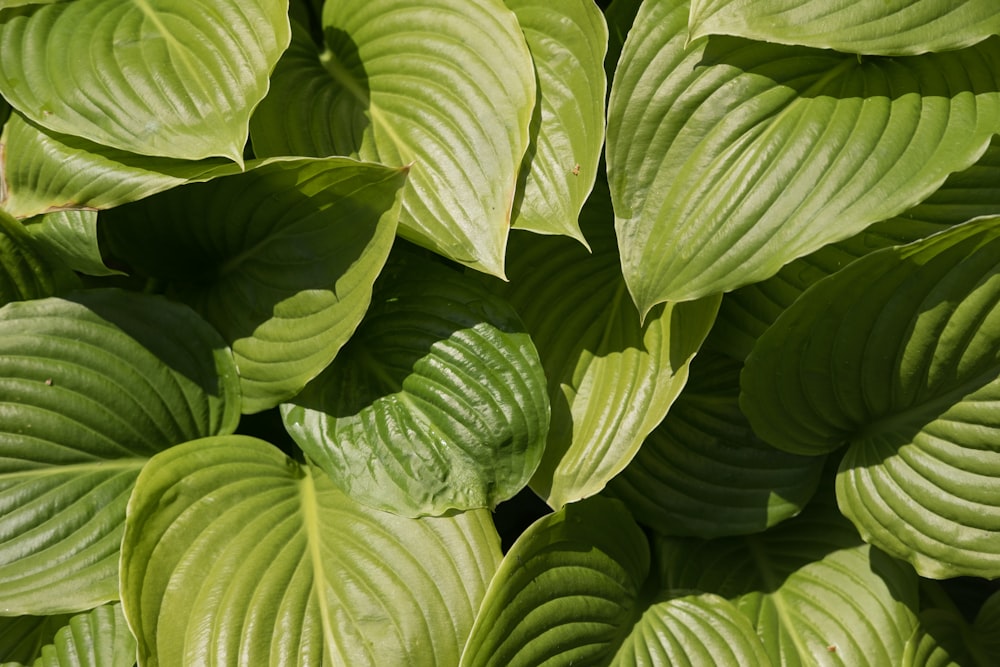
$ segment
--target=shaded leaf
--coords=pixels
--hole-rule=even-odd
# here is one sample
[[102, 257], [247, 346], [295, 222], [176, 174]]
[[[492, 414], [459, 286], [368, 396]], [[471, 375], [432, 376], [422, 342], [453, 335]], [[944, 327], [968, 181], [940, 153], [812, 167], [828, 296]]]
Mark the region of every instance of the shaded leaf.
[[39, 656], [34, 662], [34, 667], [132, 667], [136, 661], [136, 642], [127, 625], [119, 604], [99, 607], [86, 613], [74, 616], [55, 633], [51, 643], [41, 647]]
[[826, 457], [789, 454], [774, 448], [756, 438], [738, 404], [740, 363], [704, 351], [693, 361], [689, 381], [659, 426], [649, 435], [628, 467], [608, 484], [607, 493], [625, 502], [638, 521], [665, 535], [689, 535], [708, 538], [759, 532], [798, 514], [816, 490]]
[[407, 171], [342, 158], [320, 159], [301, 158], [250, 163], [248, 173], [179, 188], [103, 213], [100, 219], [110, 252], [141, 273], [168, 282], [170, 294], [190, 304], [219, 330], [232, 347], [240, 372], [244, 412], [258, 412], [290, 398], [326, 367], [357, 326], [369, 304], [372, 285], [384, 263], [393, 242], [401, 190]]
[[97, 290], [9, 304], [0, 309], [0, 607], [2, 615], [47, 614], [84, 610], [118, 598], [117, 567], [126, 503], [135, 477], [149, 456], [166, 447], [195, 438], [234, 431], [239, 417], [238, 383], [231, 354], [215, 331], [187, 307], [156, 297], [113, 290]]
[[347, 155], [388, 164], [413, 166], [403, 201], [399, 233], [406, 238], [461, 263], [501, 277], [518, 171], [529, 142], [529, 123], [535, 103], [535, 78], [530, 54], [515, 17], [499, 0], [343, 0], [324, 4], [323, 17], [325, 48], [319, 51], [304, 28], [296, 28], [292, 44], [274, 72], [269, 93], [252, 120], [252, 139], [256, 155]]
[[1000, 450], [996, 447], [1000, 394], [1000, 308], [1000, 219], [986, 218], [956, 226], [919, 242], [873, 252], [807, 290], [758, 341], [743, 370], [741, 404], [756, 432], [771, 444], [793, 452], [820, 453], [848, 445], [837, 481], [838, 502], [866, 539], [891, 554], [911, 561], [922, 575], [941, 578], [963, 574], [1000, 577]]
[[101, 276], [121, 274], [121, 272], [106, 266], [99, 247], [97, 225], [97, 211], [57, 211], [27, 221], [27, 229], [36, 243], [47, 251], [51, 256], [59, 258], [63, 264], [72, 269], [88, 275]]
[[610, 98], [607, 162], [626, 282], [642, 313], [662, 301], [685, 300], [732, 289], [770, 277], [785, 264], [828, 243], [850, 237], [871, 224], [900, 213], [935, 191], [950, 173], [968, 167], [983, 153], [997, 128], [1000, 40], [991, 40], [963, 50], [905, 58], [859, 59], [851, 54], [720, 37], [689, 41], [686, 3], [666, 0], [644, 3], [623, 50]]
[[286, 3], [275, 0], [199, 0], [195, 3], [164, 0], [137, 3], [112, 0], [79, 0], [13, 8], [0, 16], [0, 43], [6, 53], [17, 53], [20, 57], [4, 59], [0, 66], [0, 92], [21, 114], [54, 132], [84, 137], [94, 142], [142, 154], [189, 159], [223, 156], [241, 164], [250, 113], [266, 92], [268, 75], [290, 39]]
[[70, 615], [60, 615], [58, 616], [32, 616], [0, 617], [0, 666], [5, 667], [29, 664], [39, 656], [42, 647], [50, 642], [57, 631], [67, 623]]
[[320, 470], [295, 463], [266, 442], [242, 436], [230, 436], [197, 441], [171, 448], [151, 460], [141, 474], [130, 502], [122, 556], [123, 607], [138, 640], [140, 664], [151, 666], [188, 664], [429, 665], [454, 665], [500, 556], [498, 538], [485, 509], [445, 518], [406, 519], [358, 505], [339, 492]]
[[75, 288], [80, 284], [72, 272], [45, 256], [22, 225], [0, 209], [0, 305], [14, 301], [26, 300], [46, 297]]
[[909, 55], [967, 47], [1000, 32], [1000, 9], [990, 0], [754, 0], [692, 0], [690, 19], [692, 39], [711, 34], [725, 34], [772, 42], [803, 45], [856, 53], [895, 55]]
[[597, 188], [585, 208], [580, 222], [593, 253], [566, 239], [519, 235], [512, 236], [509, 257], [510, 284], [496, 287], [518, 310], [538, 348], [548, 380], [553, 422], [541, 464], [530, 486], [554, 508], [594, 494], [627, 465], [647, 435], [663, 417], [687, 379], [687, 367], [711, 326], [719, 303], [718, 295], [685, 304], [668, 304], [654, 308], [642, 324], [622, 278], [606, 188]]

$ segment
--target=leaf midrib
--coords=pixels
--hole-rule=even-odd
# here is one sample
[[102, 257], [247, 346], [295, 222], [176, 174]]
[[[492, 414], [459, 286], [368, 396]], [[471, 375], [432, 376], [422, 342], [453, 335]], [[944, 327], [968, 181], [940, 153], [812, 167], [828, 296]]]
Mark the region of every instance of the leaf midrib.
[[328, 656], [338, 655], [337, 645], [333, 631], [333, 622], [323, 591], [330, 586], [325, 575], [321, 548], [322, 532], [318, 514], [319, 505], [316, 487], [312, 472], [309, 466], [302, 466], [304, 474], [300, 482], [300, 508], [306, 533], [307, 555], [312, 565], [312, 592], [319, 610], [324, 646]]
[[755, 569], [762, 584], [762, 591], [773, 591], [765, 596], [771, 602], [780, 620], [779, 629], [784, 628], [791, 640], [799, 657], [807, 657], [811, 655], [808, 647], [804, 644], [801, 636], [795, 630], [798, 626], [781, 592], [781, 586], [784, 578], [775, 573], [771, 566], [766, 550], [762, 546], [761, 541], [754, 537], [749, 537], [746, 541]]

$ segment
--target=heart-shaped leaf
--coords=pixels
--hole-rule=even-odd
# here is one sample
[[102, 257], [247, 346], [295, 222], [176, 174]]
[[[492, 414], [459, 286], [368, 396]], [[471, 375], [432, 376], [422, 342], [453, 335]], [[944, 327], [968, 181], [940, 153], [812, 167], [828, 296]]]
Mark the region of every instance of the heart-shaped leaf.
[[393, 244], [401, 190], [407, 171], [342, 158], [316, 159], [300, 158], [250, 163], [247, 173], [174, 189], [129, 205], [105, 211], [100, 218], [111, 252], [141, 273], [168, 282], [172, 294], [190, 304], [220, 331], [233, 348], [240, 372], [244, 412], [255, 412], [272, 407], [294, 395], [327, 366], [360, 322], [369, 304], [372, 286]]
[[239, 419], [238, 382], [232, 356], [217, 333], [190, 309], [158, 297], [115, 290], [92, 290], [67, 296], [10, 303], [0, 309], [0, 508], [0, 611], [4, 614], [46, 614], [87, 609], [118, 598], [117, 572], [119, 549], [125, 518], [125, 505], [135, 478], [148, 457], [165, 447], [208, 435], [233, 432]]
[[375, 507], [413, 517], [488, 506], [511, 498], [527, 484], [541, 457], [549, 423], [549, 403], [544, 374], [536, 350], [512, 306], [455, 270], [416, 259], [389, 266], [379, 282], [372, 305], [358, 331], [326, 371], [281, 409], [287, 429], [304, 451], [353, 499]]
[[0, 93], [24, 116], [55, 132], [83, 137], [98, 143], [137, 153], [187, 159], [221, 156], [241, 163], [251, 111], [266, 94], [269, 74], [290, 39], [286, 3], [279, 0], [156, 0], [123, 3], [116, 0], [77, 0], [9, 9], [0, 14], [0, 43], [5, 53], [19, 55], [0, 62]]
[[879, 667], [899, 664], [905, 645], [917, 628], [918, 582], [911, 568], [864, 544], [828, 498], [814, 500], [803, 514], [761, 534], [706, 540], [691, 538], [661, 538], [656, 544], [664, 589], [697, 590], [721, 596], [733, 602], [746, 616], [762, 639], [771, 662], [744, 663], [782, 665], [849, 665], [853, 667]]
[[[578, 244], [559, 237], [512, 235], [509, 256], [510, 283], [496, 287], [516, 307], [537, 346], [547, 377], [553, 419], [543, 458], [530, 486], [554, 508], [597, 493], [627, 465], [645, 438], [661, 420], [687, 379], [687, 367], [711, 326], [719, 303], [718, 295], [685, 304], [667, 304], [651, 310], [643, 324], [628, 295], [621, 271], [606, 188], [596, 189], [584, 209], [580, 224], [592, 247], [591, 255]], [[624, 406], [622, 410], [608, 410], [609, 405]]]
[[770, 279], [738, 289], [724, 297], [717, 320], [705, 345], [742, 360], [746, 358], [758, 337], [811, 284], [843, 268], [857, 258], [881, 248], [913, 242], [949, 227], [982, 216], [1000, 214], [1000, 161], [1000, 142], [995, 139], [973, 167], [951, 175], [937, 191], [921, 203], [896, 217], [873, 225], [854, 237], [823, 247], [807, 256], [789, 263]]
[[0, 305], [13, 301], [41, 298], [72, 289], [79, 285], [79, 281], [71, 271], [50, 259], [40, 251], [37, 244], [21, 224], [0, 209]]
[[501, 277], [504, 271], [504, 255], [518, 171], [529, 142], [529, 124], [535, 103], [535, 76], [529, 51], [515, 17], [499, 0], [343, 0], [324, 4], [322, 23], [326, 46], [320, 52], [305, 29], [296, 28], [292, 45], [275, 70], [269, 94], [255, 114], [251, 129], [256, 155], [348, 155], [393, 165], [413, 165], [400, 219], [400, 235], [464, 264]]
[[821, 453], [849, 444], [836, 484], [840, 506], [866, 539], [891, 554], [911, 561], [924, 576], [945, 577], [966, 574], [1000, 577], [1000, 451], [993, 436], [1000, 427], [1000, 267], [1000, 218], [985, 218], [956, 226], [920, 242], [873, 252], [807, 290], [758, 341], [743, 370], [741, 403], [755, 431], [768, 442], [792, 452]]
[[612, 87], [609, 110], [607, 163], [626, 280], [641, 313], [666, 300], [687, 300], [767, 279], [790, 261], [906, 210], [936, 190], [950, 173], [970, 166], [986, 149], [1000, 119], [1000, 40], [991, 40], [963, 50], [903, 58], [858, 59], [856, 55], [722, 37], [689, 41], [685, 1], [644, 2], [625, 46]]
[[141, 155], [99, 145], [81, 138], [49, 132], [14, 113], [8, 121], [0, 138], [0, 170], [4, 179], [3, 198], [0, 204], [13, 215], [20, 218], [66, 209], [103, 209], [121, 205], [190, 182], [209, 180], [217, 176], [240, 173], [240, 166], [222, 158], [193, 161]]
[[604, 141], [604, 123], [607, 80], [603, 64], [608, 42], [608, 30], [601, 11], [592, 0], [573, 0], [557, 3], [540, 0], [505, 0], [505, 4], [515, 13], [531, 52], [538, 81], [537, 101], [532, 126], [532, 140], [521, 169], [519, 188], [515, 197], [512, 227], [541, 233], [567, 235], [586, 243], [579, 228], [578, 218], [582, 207], [595, 182]]
[[717, 596], [661, 594], [650, 576], [650, 557], [647, 539], [618, 501], [597, 497], [569, 505], [539, 520], [523, 533], [508, 553], [489, 587], [462, 657], [461, 667], [575, 664], [626, 666], [640, 664], [705, 664], [741, 666], [765, 664], [766, 654], [750, 623], [731, 603]]
[[[100, 607], [64, 620], [64, 617], [20, 617], [41, 621], [40, 625], [33, 628], [30, 638], [34, 645], [28, 656], [8, 663], [7, 657], [0, 653], [3, 667], [19, 667], [23, 664], [38, 667], [132, 667], [136, 660], [136, 642], [128, 627], [119, 604]], [[13, 619], [8, 630], [13, 633], [22, 629], [17, 624], [19, 619]]]
[[689, 535], [707, 538], [760, 532], [799, 513], [816, 490], [826, 457], [793, 455], [774, 448], [756, 438], [738, 405], [740, 363], [719, 355], [701, 352], [692, 364], [690, 379], [660, 425], [649, 435], [628, 467], [609, 483], [607, 493], [624, 501], [638, 521], [665, 535]]
[[692, 0], [689, 20], [692, 40], [710, 34], [725, 34], [772, 42], [803, 45], [855, 53], [894, 55], [908, 55], [963, 48], [1000, 33], [1000, 7], [992, 0], [752, 0]]
[[139, 476], [130, 504], [122, 551], [122, 583], [124, 612], [138, 639], [140, 665], [248, 664], [373, 665], [454, 665], [500, 557], [498, 537], [486, 510], [476, 510], [445, 518], [407, 519], [358, 505], [338, 491], [322, 470], [297, 464], [268, 443], [239, 435], [197, 441], [174, 447], [153, 458]]

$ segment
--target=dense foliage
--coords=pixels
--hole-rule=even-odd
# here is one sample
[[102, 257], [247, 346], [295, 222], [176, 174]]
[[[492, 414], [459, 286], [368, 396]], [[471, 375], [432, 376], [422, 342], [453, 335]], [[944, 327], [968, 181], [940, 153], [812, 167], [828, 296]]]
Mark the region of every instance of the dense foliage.
[[526, 665], [827, 665], [925, 667], [1000, 664], [1000, 246], [1000, 10], [992, 0], [620, 0], [358, 0], [0, 0], [0, 662], [4, 665]]

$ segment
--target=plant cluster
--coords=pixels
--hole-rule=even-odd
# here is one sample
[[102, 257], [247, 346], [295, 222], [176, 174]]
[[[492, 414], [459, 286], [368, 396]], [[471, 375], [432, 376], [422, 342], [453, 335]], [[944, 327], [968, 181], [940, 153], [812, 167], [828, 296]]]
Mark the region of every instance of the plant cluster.
[[[0, 665], [231, 665], [827, 665], [925, 667], [1000, 665], [1000, 444], [1000, 26], [997, 0], [617, 0], [606, 7], [579, 0], [0, 0]], [[529, 527], [496, 528], [529, 493], [548, 506]]]

